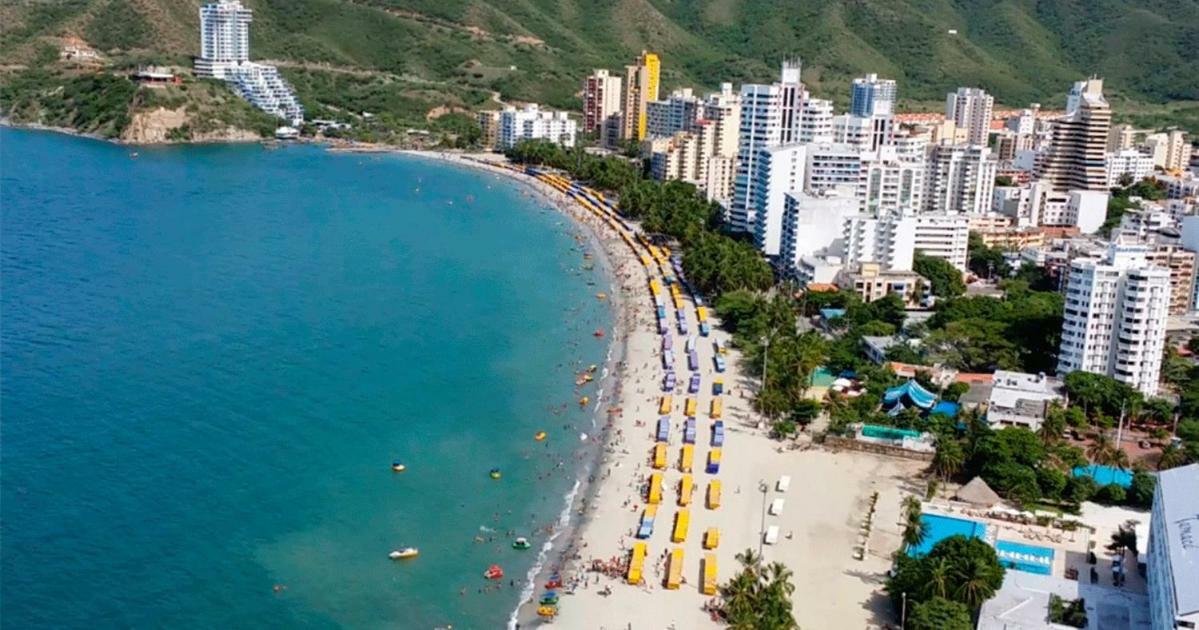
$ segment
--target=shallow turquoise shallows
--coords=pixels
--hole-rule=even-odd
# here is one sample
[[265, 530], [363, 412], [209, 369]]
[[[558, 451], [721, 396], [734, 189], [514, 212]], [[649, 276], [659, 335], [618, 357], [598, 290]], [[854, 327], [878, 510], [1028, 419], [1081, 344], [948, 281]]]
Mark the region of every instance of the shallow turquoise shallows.
[[[2, 289], [0, 307], [3, 622], [6, 627], [211, 627], [495, 628], [506, 623], [528, 571], [575, 482], [580, 432], [591, 432], [592, 416], [575, 403], [574, 370], [603, 361], [608, 346], [591, 332], [609, 326], [611, 313], [593, 294], [609, 290], [600, 270], [591, 270], [571, 223], [527, 197], [515, 183], [419, 158], [331, 153], [316, 147], [217, 146], [137, 149], [57, 135], [0, 129]], [[493, 562], [509, 576], [485, 594], [482, 573]], [[419, 559], [392, 562], [387, 552], [408, 545], [420, 547]], [[513, 551], [508, 533], [531, 537], [533, 550]], [[392, 473], [394, 459], [406, 464], [407, 472]]]

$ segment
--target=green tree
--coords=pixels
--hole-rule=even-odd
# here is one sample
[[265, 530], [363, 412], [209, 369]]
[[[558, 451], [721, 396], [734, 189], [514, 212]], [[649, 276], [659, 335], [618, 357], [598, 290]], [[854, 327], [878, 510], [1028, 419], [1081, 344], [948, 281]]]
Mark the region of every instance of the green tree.
[[1151, 506], [1156, 484], [1156, 478], [1152, 475], [1142, 471], [1137, 471], [1133, 476], [1130, 488], [1127, 493], [1127, 499], [1130, 504], [1138, 507], [1147, 508]]
[[925, 601], [915, 603], [911, 608], [906, 625], [907, 630], [970, 630], [974, 627], [969, 608], [964, 604], [941, 597], [934, 597]]
[[[905, 597], [909, 606], [931, 600], [939, 595], [940, 587], [935, 583], [944, 583], [947, 587], [945, 598], [962, 604], [972, 611], [976, 611], [983, 601], [991, 597], [1003, 582], [1004, 571], [993, 548], [983, 540], [956, 535], [939, 541], [926, 556], [916, 559], [900, 553], [885, 588], [897, 608]], [[941, 577], [944, 573], [950, 574], [948, 579]]]
[[998, 277], [1005, 278], [1011, 274], [1011, 268], [1004, 257], [1003, 252], [998, 249], [989, 247], [984, 243], [982, 238], [977, 232], [970, 232], [968, 246], [968, 269], [977, 276], [988, 278]]
[[956, 297], [965, 293], [965, 285], [961, 273], [946, 260], [925, 255], [918, 251], [914, 257], [913, 270], [928, 281], [933, 294], [942, 299]]

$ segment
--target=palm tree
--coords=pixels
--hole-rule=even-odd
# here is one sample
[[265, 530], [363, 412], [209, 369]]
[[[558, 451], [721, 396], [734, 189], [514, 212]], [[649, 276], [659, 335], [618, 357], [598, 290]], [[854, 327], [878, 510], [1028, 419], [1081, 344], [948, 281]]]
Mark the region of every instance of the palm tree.
[[1086, 456], [1094, 463], [1103, 465], [1110, 461], [1114, 447], [1111, 438], [1104, 433], [1099, 433], [1092, 442], [1086, 449]]
[[1109, 455], [1107, 463], [1111, 466], [1124, 470], [1129, 469], [1130, 461], [1128, 456], [1124, 449], [1113, 448]]
[[1187, 455], [1180, 447], [1174, 444], [1169, 444], [1163, 449], [1157, 465], [1158, 470], [1164, 470], [1184, 465], [1187, 463]]
[[1059, 403], [1053, 403], [1047, 411], [1046, 416], [1039, 429], [1038, 434], [1041, 439], [1043, 444], [1047, 446], [1055, 443], [1059, 441], [1066, 426], [1065, 413]]
[[994, 594], [995, 589], [992, 585], [994, 574], [994, 567], [988, 564], [983, 558], [969, 558], [967, 563], [961, 567], [956, 576], [958, 584], [954, 591], [955, 599], [965, 604], [973, 610], [977, 610], [982, 604]]
[[908, 516], [903, 533], [903, 540], [905, 547], [910, 548], [919, 547], [927, 537], [929, 530], [929, 523], [918, 514]]
[[905, 520], [912, 521], [913, 515], [918, 517], [922, 512], [922, 504], [919, 498], [915, 495], [910, 495], [905, 497], [902, 503], [902, 509], [905, 515]]
[[772, 562], [766, 569], [764, 576], [769, 576], [769, 589], [774, 590], [783, 595], [789, 600], [795, 589], [795, 585], [791, 583], [791, 579], [794, 575], [793, 571], [780, 562]]
[[924, 578], [925, 598], [939, 597], [948, 598], [952, 583], [955, 579], [953, 572], [953, 564], [947, 557], [940, 557], [928, 560], [926, 571]]
[[965, 454], [960, 444], [953, 438], [946, 436], [938, 439], [937, 446], [932, 462], [932, 467], [935, 472], [944, 479], [948, 479], [959, 471], [965, 462]]

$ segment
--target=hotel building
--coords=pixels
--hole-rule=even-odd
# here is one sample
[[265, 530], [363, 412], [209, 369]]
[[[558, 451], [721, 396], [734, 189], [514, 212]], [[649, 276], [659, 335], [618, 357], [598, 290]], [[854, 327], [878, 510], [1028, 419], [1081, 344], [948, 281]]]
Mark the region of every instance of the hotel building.
[[1049, 144], [1037, 158], [1034, 170], [1034, 178], [1049, 182], [1055, 191], [1072, 191], [1076, 190], [1107, 191], [1106, 147], [1111, 121], [1111, 111], [1102, 93], [1103, 81], [1096, 77], [1074, 84], [1068, 99], [1067, 117], [1053, 123]]

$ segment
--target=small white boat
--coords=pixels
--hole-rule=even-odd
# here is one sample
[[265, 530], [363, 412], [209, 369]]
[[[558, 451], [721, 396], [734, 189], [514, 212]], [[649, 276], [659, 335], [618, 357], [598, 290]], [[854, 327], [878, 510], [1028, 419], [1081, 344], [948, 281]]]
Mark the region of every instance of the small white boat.
[[390, 552], [388, 557], [394, 560], [413, 558], [419, 556], [419, 550], [413, 547], [406, 547]]

